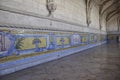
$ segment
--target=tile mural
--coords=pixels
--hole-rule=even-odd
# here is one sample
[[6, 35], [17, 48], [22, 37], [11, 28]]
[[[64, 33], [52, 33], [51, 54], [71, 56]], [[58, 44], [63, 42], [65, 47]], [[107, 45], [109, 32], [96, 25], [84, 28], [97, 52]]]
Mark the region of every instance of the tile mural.
[[[26, 57], [26, 55], [30, 57], [34, 56], [33, 54], [42, 52], [47, 52], [56, 50], [60, 49], [60, 50], [65, 48], [69, 48], [75, 46], [83, 46], [82, 44], [86, 45], [89, 44], [98, 43], [96, 42], [104, 41], [106, 40], [106, 36], [104, 35], [89, 33], [80, 33], [68, 32], [70, 33], [66, 32], [49, 32], [33, 31], [17, 30], [1, 29], [0, 32], [0, 63], [8, 61], [10, 60], [5, 60], [10, 58], [8, 57], [12, 57], [12, 60], [16, 59], [16, 57], [19, 59], [23, 58], [21, 56], [25, 55]], [[45, 54], [47, 53], [43, 53]], [[20, 57], [22, 58], [19, 58]]]

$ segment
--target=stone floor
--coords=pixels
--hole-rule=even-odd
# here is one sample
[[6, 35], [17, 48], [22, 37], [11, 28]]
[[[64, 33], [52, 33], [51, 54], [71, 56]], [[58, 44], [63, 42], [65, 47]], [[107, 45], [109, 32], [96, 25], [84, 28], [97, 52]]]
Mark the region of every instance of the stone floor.
[[79, 52], [76, 54], [71, 55], [67, 57], [62, 58], [58, 60], [49, 62], [44, 64], [33, 67], [23, 70], [19, 71], [15, 73], [0, 77], [0, 80], [120, 80], [120, 44], [106, 44], [101, 46], [100, 46], [90, 49], [89, 49], [85, 51]]

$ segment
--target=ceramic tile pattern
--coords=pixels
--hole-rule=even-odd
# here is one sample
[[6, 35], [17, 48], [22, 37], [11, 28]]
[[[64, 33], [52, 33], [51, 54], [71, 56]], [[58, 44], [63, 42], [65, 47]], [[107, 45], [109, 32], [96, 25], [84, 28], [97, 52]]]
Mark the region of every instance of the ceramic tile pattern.
[[9, 75], [3, 76], [0, 77], [0, 80], [120, 80], [120, 48], [120, 44], [107, 44], [103, 45], [90, 49], [80, 52], [76, 53], [78, 54], [71, 55], [67, 57], [62, 58], [55, 61], [50, 62], [46, 63], [33, 67], [23, 70], [17, 72]]

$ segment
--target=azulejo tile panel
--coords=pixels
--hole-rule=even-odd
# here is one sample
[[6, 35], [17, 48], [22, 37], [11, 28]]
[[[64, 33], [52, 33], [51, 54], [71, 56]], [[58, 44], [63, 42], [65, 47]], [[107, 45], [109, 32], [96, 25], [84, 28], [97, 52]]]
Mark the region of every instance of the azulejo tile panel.
[[84, 46], [81, 44], [88, 45], [86, 44], [91, 44], [103, 41], [107, 40], [106, 39], [106, 35], [97, 34], [89, 33], [82, 33], [66, 32], [52, 32], [48, 31], [44, 32], [43, 31], [25, 30], [19, 30], [13, 29], [15, 30], [7, 29], [1, 29], [0, 32], [0, 63], [6, 62], [9, 61], [28, 57], [37, 56], [33, 54], [37, 53], [38, 56], [38, 53], [43, 54], [48, 54], [50, 50], [51, 51], [55, 51], [65, 49], [76, 46]]

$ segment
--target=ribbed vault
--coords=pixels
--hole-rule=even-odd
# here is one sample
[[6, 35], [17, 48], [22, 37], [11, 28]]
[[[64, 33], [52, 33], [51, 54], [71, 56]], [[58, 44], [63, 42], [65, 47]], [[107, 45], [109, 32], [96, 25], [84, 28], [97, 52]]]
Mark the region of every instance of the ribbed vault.
[[[100, 24], [100, 30], [102, 27], [102, 20], [105, 19], [106, 23], [110, 20], [115, 17], [119, 17], [117, 19], [118, 27], [120, 24], [120, 0], [88, 0], [84, 1], [86, 2], [86, 7], [87, 17], [87, 21], [88, 27], [91, 21], [90, 18], [91, 11], [93, 6], [96, 4], [99, 6], [99, 10], [100, 20], [99, 18]], [[119, 26], [118, 29], [119, 31]]]

